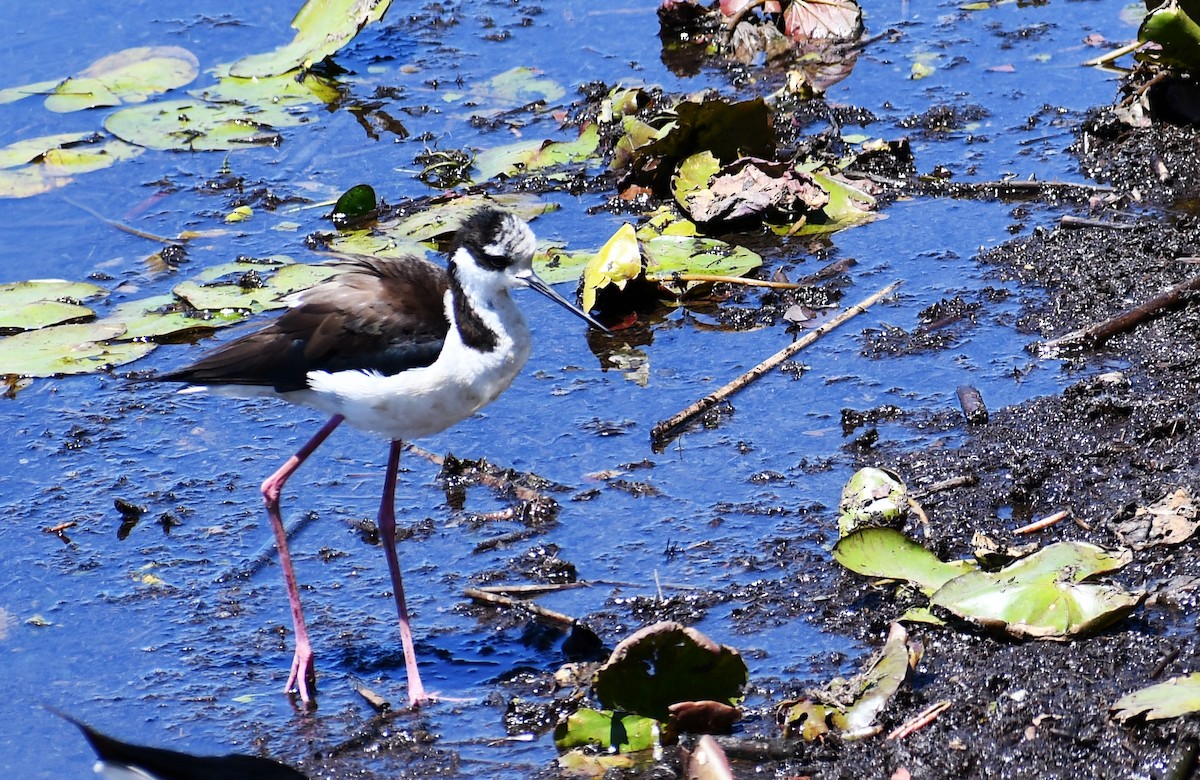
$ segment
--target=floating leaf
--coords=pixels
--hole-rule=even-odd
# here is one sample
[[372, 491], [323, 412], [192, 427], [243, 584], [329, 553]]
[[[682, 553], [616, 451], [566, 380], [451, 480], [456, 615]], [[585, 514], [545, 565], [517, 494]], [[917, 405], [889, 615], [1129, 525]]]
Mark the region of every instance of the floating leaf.
[[[502, 73], [464, 93], [449, 91], [443, 93], [443, 99], [450, 103], [470, 97], [474, 113], [483, 116], [538, 102], [552, 103], [561, 99], [567, 93], [562, 86], [550, 79], [541, 75], [541, 71], [528, 67], [518, 66]], [[485, 109], [478, 106], [490, 106]]]
[[42, 163], [48, 175], [55, 176], [77, 175], [107, 168], [116, 163], [136, 157], [144, 152], [143, 148], [129, 144], [117, 139], [100, 140], [97, 135], [94, 140], [87, 143], [62, 147], [49, 150], [43, 155]]
[[[246, 110], [246, 115], [267, 123], [285, 126], [295, 125], [310, 113], [310, 107], [332, 104], [342, 96], [336, 84], [313, 73], [293, 74], [254, 78], [238, 78], [225, 73], [220, 75], [217, 84], [201, 89], [192, 90], [188, 93], [207, 102], [243, 106]], [[284, 114], [283, 120], [278, 114]]]
[[788, 4], [783, 16], [784, 34], [795, 41], [806, 41], [812, 39], [837, 39], [846, 40], [858, 38], [863, 33], [862, 8], [853, 0], [821, 0], [817, 2], [806, 0], [795, 0]]
[[48, 110], [61, 113], [77, 111], [94, 107], [146, 102], [149, 97], [186, 85], [195, 79], [199, 70], [198, 59], [189, 51], [178, 46], [130, 48], [102, 58], [77, 75], [62, 81], [45, 100], [45, 106]]
[[191, 308], [198, 310], [241, 310], [255, 313], [285, 307], [284, 296], [311, 287], [336, 273], [338, 269], [336, 265], [291, 263], [275, 266], [253, 263], [237, 262], [209, 270], [209, 275], [220, 272], [221, 277], [230, 273], [243, 274], [238, 282], [205, 285], [203, 277], [179, 283], [173, 290], [174, 294], [186, 301]]
[[833, 556], [842, 566], [865, 576], [901, 580], [912, 582], [929, 595], [950, 581], [976, 568], [968, 561], [943, 562], [934, 554], [896, 529], [883, 527], [868, 527], [854, 532], [840, 539], [833, 549]]
[[582, 307], [584, 311], [590, 311], [595, 307], [598, 290], [613, 285], [623, 290], [628, 282], [641, 276], [642, 272], [642, 262], [639, 244], [633, 226], [625, 222], [596, 254], [587, 265], [583, 273]]
[[180, 339], [202, 332], [242, 322], [245, 318], [242, 313], [234, 311], [197, 311], [181, 307], [179, 299], [172, 295], [162, 295], [140, 300], [128, 301], [119, 305], [97, 324], [111, 324], [124, 328], [119, 340], [160, 340], [165, 338]]
[[931, 604], [979, 626], [1000, 631], [1015, 637], [1061, 640], [1097, 630], [1127, 615], [1142, 601], [1144, 593], [1127, 591], [1117, 586], [1088, 583], [1086, 579], [1124, 566], [1132, 558], [1128, 552], [1115, 553], [1082, 542], [1058, 542], [994, 573], [979, 571], [970, 572], [947, 582], [932, 595]]
[[390, 0], [308, 0], [297, 13], [290, 25], [298, 32], [290, 43], [271, 52], [248, 56], [236, 62], [230, 69], [231, 75], [244, 78], [275, 76], [300, 68], [309, 68], [336, 52], [356, 36], [366, 24], [380, 20], [390, 6]]
[[347, 189], [338, 199], [334, 207], [333, 216], [334, 223], [338, 223], [360, 219], [375, 212], [377, 208], [377, 197], [373, 188], [367, 184], [360, 184]]
[[590, 124], [582, 129], [577, 139], [565, 142], [541, 141], [526, 141], [482, 151], [475, 157], [474, 166], [477, 172], [475, 181], [480, 182], [504, 175], [509, 177], [547, 168], [586, 161], [593, 158], [599, 143], [599, 134], [596, 125]]
[[181, 99], [123, 109], [108, 116], [103, 124], [109, 132], [130, 143], [157, 150], [202, 151], [221, 151], [254, 146], [277, 144], [281, 138], [275, 127], [298, 124], [301, 120], [278, 110], [269, 115], [274, 124], [268, 124], [266, 115], [249, 113], [239, 105], [209, 103], [196, 99]]
[[557, 723], [554, 733], [554, 743], [559, 750], [567, 750], [577, 747], [591, 747], [624, 753], [650, 749], [659, 744], [660, 723], [655, 719], [626, 712], [615, 713], [611, 710], [599, 711], [583, 707]]
[[730, 277], [740, 277], [761, 266], [762, 258], [752, 251], [743, 247], [734, 246], [715, 239], [682, 235], [661, 235], [642, 243], [642, 250], [646, 260], [646, 278], [660, 283], [675, 283], [677, 274], [685, 277], [682, 281], [684, 290], [705, 282], [701, 280], [687, 280], [686, 275], [708, 275]]
[[140, 342], [105, 343], [123, 334], [120, 325], [90, 323], [82, 324], [57, 325], [0, 338], [0, 375], [15, 375], [29, 377], [47, 377], [60, 375], [90, 373], [137, 360], [155, 348], [156, 344]]
[[12, 103], [30, 96], [40, 94], [45, 94], [53, 90], [60, 82], [57, 80], [49, 80], [16, 87], [7, 88], [0, 91], [0, 104]]
[[1124, 723], [1138, 717], [1149, 721], [1180, 717], [1200, 711], [1200, 672], [1169, 679], [1165, 681], [1133, 692], [1122, 697], [1112, 705], [1113, 716]]
[[0, 285], [0, 330], [31, 330], [95, 315], [93, 310], [76, 302], [106, 294], [106, 290], [94, 284], [59, 280], [31, 280]]
[[592, 691], [605, 708], [631, 712], [661, 720], [669, 718], [671, 704], [687, 701], [717, 701], [732, 705], [738, 702], [748, 677], [747, 668], [739, 653], [734, 649], [714, 642], [696, 630], [674, 622], [661, 622], [642, 629], [621, 642], [614, 650], [608, 661], [597, 671]]
[[1200, 72], [1200, 17], [1197, 13], [1200, 9], [1193, 3], [1181, 3], [1176, 0], [1166, 0], [1154, 7], [1143, 19], [1138, 31], [1138, 41], [1156, 43], [1161, 48], [1156, 52], [1148, 53], [1142, 56], [1194, 73]]

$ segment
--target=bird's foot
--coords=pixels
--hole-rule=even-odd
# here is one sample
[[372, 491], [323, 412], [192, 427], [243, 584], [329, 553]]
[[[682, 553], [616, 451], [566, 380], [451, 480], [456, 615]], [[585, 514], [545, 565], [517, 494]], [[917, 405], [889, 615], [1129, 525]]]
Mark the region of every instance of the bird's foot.
[[297, 647], [295, 652], [288, 680], [285, 689], [287, 694], [299, 693], [302, 702], [306, 705], [314, 704], [316, 680], [314, 660], [311, 650]]

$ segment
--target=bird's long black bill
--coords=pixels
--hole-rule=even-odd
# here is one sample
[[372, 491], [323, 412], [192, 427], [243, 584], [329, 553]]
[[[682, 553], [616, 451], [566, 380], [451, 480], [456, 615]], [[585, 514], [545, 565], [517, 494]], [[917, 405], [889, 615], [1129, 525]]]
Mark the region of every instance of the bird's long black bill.
[[534, 273], [522, 277], [529, 287], [552, 300], [582, 319], [598, 330], [606, 333], [610, 330], [593, 317], [576, 306], [553, 290], [548, 284]]

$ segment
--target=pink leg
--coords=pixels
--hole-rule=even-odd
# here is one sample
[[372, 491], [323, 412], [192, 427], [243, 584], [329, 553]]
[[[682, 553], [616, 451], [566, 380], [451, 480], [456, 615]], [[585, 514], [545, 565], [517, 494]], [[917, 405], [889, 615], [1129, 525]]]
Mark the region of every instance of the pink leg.
[[394, 596], [398, 612], [401, 636], [407, 672], [409, 705], [414, 708], [420, 707], [431, 700], [424, 690], [419, 674], [403, 588], [402, 579], [395, 543], [395, 524], [394, 503], [396, 480], [403, 443], [397, 440], [391, 443], [382, 499], [378, 517], [378, 526], [392, 580]]
[[291, 476], [334, 430], [345, 419], [340, 415], [335, 415], [294, 455], [262, 484], [261, 490], [272, 526], [288, 593], [294, 627], [295, 649], [291, 670], [285, 691], [290, 692], [298, 689], [303, 703], [312, 701], [311, 688], [315, 687], [315, 672], [312, 652], [302, 612], [298, 589], [287, 543], [286, 532], [280, 509], [280, 496], [284, 485]]

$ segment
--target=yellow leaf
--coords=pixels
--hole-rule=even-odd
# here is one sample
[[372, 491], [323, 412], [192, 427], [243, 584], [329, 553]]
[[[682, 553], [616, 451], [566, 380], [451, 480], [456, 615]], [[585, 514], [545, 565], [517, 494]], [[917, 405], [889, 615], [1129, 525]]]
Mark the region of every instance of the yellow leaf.
[[589, 311], [595, 306], [597, 291], [613, 283], [621, 290], [628, 281], [639, 277], [643, 269], [639, 244], [632, 224], [624, 223], [588, 264], [584, 271], [583, 282], [582, 306], [584, 311]]

